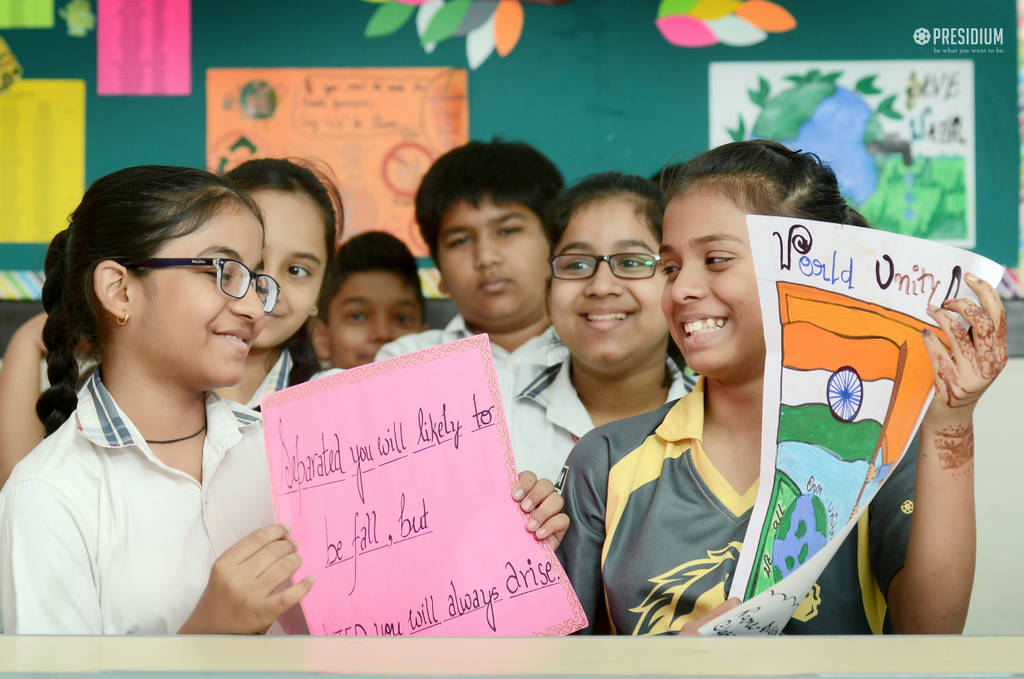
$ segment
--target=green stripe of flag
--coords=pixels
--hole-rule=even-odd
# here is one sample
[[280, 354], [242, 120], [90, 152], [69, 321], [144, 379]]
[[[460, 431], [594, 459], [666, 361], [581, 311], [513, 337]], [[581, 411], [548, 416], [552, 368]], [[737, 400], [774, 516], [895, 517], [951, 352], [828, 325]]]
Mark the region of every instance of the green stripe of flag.
[[781, 405], [778, 438], [779, 443], [788, 441], [801, 442], [822, 447], [832, 452], [845, 461], [862, 460], [869, 461], [873, 458], [881, 430], [881, 423], [866, 419], [859, 422], [848, 423], [839, 421], [833, 416], [829, 407], [823, 404], [810, 404], [796, 407]]

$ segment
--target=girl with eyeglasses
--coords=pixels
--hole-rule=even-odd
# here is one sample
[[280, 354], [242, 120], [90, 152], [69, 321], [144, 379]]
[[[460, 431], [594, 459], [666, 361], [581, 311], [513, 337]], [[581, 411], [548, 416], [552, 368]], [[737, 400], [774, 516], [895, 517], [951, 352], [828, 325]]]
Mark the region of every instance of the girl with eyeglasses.
[[660, 304], [664, 279], [656, 275], [664, 205], [659, 188], [651, 181], [638, 176], [610, 172], [585, 178], [555, 198], [544, 224], [551, 247], [547, 308], [555, 331], [570, 353], [568, 359], [525, 382], [505, 375], [513, 396], [510, 411], [511, 435], [518, 468], [534, 470], [538, 476], [557, 479], [575, 442], [595, 426], [655, 409], [685, 394], [691, 386], [668, 351], [674, 348]]
[[[688, 364], [702, 375], [697, 386], [680, 400], [655, 411], [599, 428], [577, 444], [569, 458], [564, 491], [567, 513], [575, 523], [558, 553], [589, 620], [585, 634], [694, 634], [707, 622], [738, 604], [739, 599], [727, 599], [759, 486], [766, 347], [758, 286], [746, 219], [747, 214], [783, 216], [868, 227], [866, 219], [843, 198], [834, 172], [814, 154], [792, 150], [774, 141], [753, 140], [726, 144], [697, 155], [670, 174], [661, 249], [662, 310]], [[894, 468], [853, 531], [848, 535], [781, 632], [785, 634], [962, 633], [968, 610], [975, 567], [974, 456], [973, 413], [978, 400], [1007, 363], [1006, 311], [992, 286], [968, 274], [964, 283], [979, 296], [980, 305], [958, 298], [928, 312], [953, 342], [951, 354], [929, 329], [922, 336], [936, 374], [936, 392], [902, 461]], [[801, 519], [790, 535], [800, 537], [808, 523]]]
[[[216, 394], [242, 381], [248, 354], [281, 296], [277, 281], [259, 269], [264, 243], [263, 217], [255, 201], [230, 179], [190, 168], [148, 166], [124, 169], [95, 181], [72, 216], [70, 226], [53, 238], [46, 257], [43, 303], [48, 316], [44, 330], [50, 385], [36, 406], [48, 437], [18, 464], [0, 495], [0, 618], [7, 634], [77, 634], [260, 633], [272, 628], [294, 632], [306, 631], [297, 603], [313, 586], [312, 576], [293, 584], [290, 579], [302, 563], [287, 526], [275, 525], [262, 429], [258, 414]], [[558, 496], [533, 479], [518, 483], [514, 496], [537, 524], [529, 528], [556, 547], [568, 524]], [[78, 357], [83, 354], [96, 369], [80, 375]]]
[[[275, 302], [278, 286], [271, 277], [252, 273], [261, 262], [264, 233], [259, 207], [231, 181], [198, 169], [151, 166], [121, 170], [94, 182], [71, 217], [70, 226], [54, 238], [47, 253], [43, 302], [48, 316], [44, 330], [50, 385], [36, 406], [49, 436], [18, 465], [0, 495], [0, 611], [7, 633], [261, 633], [311, 589], [312, 579], [286, 585], [301, 563], [285, 526], [274, 525], [261, 426], [254, 413], [217, 397], [215, 391], [241, 381], [247, 355]], [[98, 367], [90, 375], [80, 375], [75, 353], [84, 350]]]
[[[334, 257], [336, 236], [343, 222], [343, 207], [336, 187], [321, 170], [285, 159], [260, 159], [244, 163], [227, 174], [255, 198], [263, 212], [266, 229], [261, 271], [280, 282], [281, 291], [275, 308], [265, 316], [264, 329], [249, 351], [242, 382], [219, 390], [220, 395], [256, 409], [261, 398], [282, 389], [333, 372], [322, 371], [311, 340], [312, 319], [317, 316], [317, 301], [324, 285], [325, 275]], [[44, 428], [33, 414], [31, 404], [46, 387], [39, 369], [46, 356], [40, 331], [46, 319], [45, 312], [31, 319], [13, 335], [0, 376], [0, 426], [6, 434], [0, 440], [0, 488], [14, 466], [44, 438]]]

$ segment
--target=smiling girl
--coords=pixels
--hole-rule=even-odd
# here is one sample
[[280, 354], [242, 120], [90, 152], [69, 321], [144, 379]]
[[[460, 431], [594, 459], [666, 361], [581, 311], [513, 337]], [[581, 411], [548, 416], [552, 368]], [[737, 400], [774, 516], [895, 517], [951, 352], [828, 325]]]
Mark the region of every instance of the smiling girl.
[[[579, 442], [567, 462], [566, 509], [574, 524], [559, 554], [591, 622], [588, 631], [641, 634], [696, 631], [704, 622], [739, 603], [726, 598], [758, 487], [765, 350], [761, 312], [745, 215], [766, 214], [865, 226], [864, 218], [844, 202], [833, 173], [812, 154], [794, 152], [774, 142], [752, 141], [724, 145], [693, 158], [676, 171], [670, 181], [660, 254], [667, 279], [661, 307], [687, 362], [702, 378], [692, 393], [651, 413], [599, 428]], [[857, 531], [851, 532], [784, 630], [785, 634], [860, 633], [958, 633], [964, 627], [974, 574], [975, 546], [972, 410], [1007, 361], [1006, 313], [992, 287], [972, 276], [964, 278], [981, 299], [981, 306], [959, 298], [929, 312], [948, 336], [957, 338], [951, 356], [929, 330], [923, 336], [937, 375], [936, 394], [921, 423], [918, 437], [876, 496]]]
[[[311, 577], [281, 589], [301, 564], [286, 527], [274, 525], [261, 426], [252, 412], [222, 400], [213, 392], [241, 381], [247, 355], [277, 297], [278, 285], [271, 277], [253, 273], [261, 261], [263, 226], [257, 205], [231, 182], [198, 169], [151, 166], [125, 169], [96, 181], [48, 250], [43, 300], [48, 316], [44, 330], [50, 385], [36, 406], [49, 436], [18, 465], [0, 495], [0, 612], [8, 633], [127, 634], [262, 632], [311, 589]], [[81, 387], [76, 351], [85, 347], [98, 366]]]
[[252, 195], [262, 210], [266, 227], [262, 270], [280, 283], [281, 291], [277, 306], [266, 317], [263, 331], [254, 343], [247, 359], [244, 377], [238, 385], [218, 391], [226, 398], [255, 407], [261, 398], [282, 389], [323, 375], [311, 340], [311, 324], [318, 311], [316, 305], [326, 274], [334, 259], [336, 235], [343, 222], [343, 209], [340, 197], [332, 182], [322, 173], [293, 161], [284, 159], [260, 159], [247, 162], [228, 172], [228, 176]]
[[673, 345], [659, 304], [665, 280], [655, 275], [662, 227], [663, 202], [659, 187], [641, 177], [612, 172], [587, 177], [555, 199], [544, 226], [551, 245], [552, 276], [548, 289], [548, 309], [555, 331], [571, 355], [563, 362], [548, 369], [527, 384], [515, 385], [510, 417], [513, 446], [519, 468], [534, 470], [540, 477], [557, 478], [564, 462], [576, 441], [597, 425], [650, 411], [690, 390], [676, 362], [668, 357], [668, 348]]
[[[243, 381], [219, 392], [226, 398], [257, 408], [259, 399], [276, 391], [330, 373], [321, 369], [311, 341], [311, 319], [317, 315], [316, 302], [333, 258], [337, 225], [343, 221], [342, 204], [336, 188], [322, 173], [286, 159], [262, 159], [247, 162], [227, 174], [256, 197], [264, 215], [266, 234], [263, 271], [281, 283], [280, 299], [273, 312], [265, 317], [265, 328], [248, 355]], [[43, 313], [30, 320], [12, 338], [0, 375], [0, 424], [5, 434], [0, 441], [0, 488], [16, 464], [43, 439], [44, 428], [32, 414], [31, 405], [42, 387], [39, 366], [47, 354], [40, 335], [47, 316]]]

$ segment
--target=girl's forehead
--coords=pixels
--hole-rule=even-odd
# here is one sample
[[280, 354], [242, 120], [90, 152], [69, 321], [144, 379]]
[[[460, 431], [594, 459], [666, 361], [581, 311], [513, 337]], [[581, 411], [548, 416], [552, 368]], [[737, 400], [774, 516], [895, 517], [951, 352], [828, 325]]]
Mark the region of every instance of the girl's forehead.
[[665, 215], [663, 229], [663, 241], [675, 243], [701, 241], [716, 234], [725, 235], [742, 242], [749, 242], [746, 221], [746, 211], [728, 198], [716, 192], [694, 191], [674, 198], [668, 204]]
[[260, 260], [263, 246], [263, 228], [256, 216], [246, 209], [226, 208], [215, 215], [197, 229], [183, 236], [169, 240], [159, 251], [160, 256], [192, 257], [207, 253], [211, 255], [218, 253], [222, 256], [232, 255], [252, 267]]
[[657, 242], [657, 237], [648, 225], [637, 212], [635, 204], [623, 198], [611, 197], [596, 201], [582, 207], [574, 212], [558, 243], [560, 247], [571, 242], [582, 241], [605, 242], [624, 240], [640, 240]]

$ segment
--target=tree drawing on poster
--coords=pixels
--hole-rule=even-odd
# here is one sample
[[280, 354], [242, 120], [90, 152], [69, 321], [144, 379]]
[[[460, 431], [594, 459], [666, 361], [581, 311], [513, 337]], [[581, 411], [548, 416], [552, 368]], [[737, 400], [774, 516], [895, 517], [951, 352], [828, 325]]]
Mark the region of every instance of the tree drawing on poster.
[[729, 593], [745, 603], [701, 629], [702, 634], [779, 634], [813, 588], [824, 569], [908, 449], [934, 393], [934, 371], [921, 333], [927, 327], [948, 347], [948, 340], [926, 311], [958, 296], [978, 301], [963, 279], [968, 271], [995, 285], [1004, 269], [992, 261], [957, 248], [881, 231], [780, 217], [747, 216], [763, 318], [766, 349], [760, 484]]
[[[207, 164], [213, 171], [224, 172], [250, 159], [272, 157], [311, 159], [327, 164], [339, 184], [345, 213], [344, 238], [372, 230], [385, 231], [403, 240], [417, 258], [430, 256], [416, 223], [413, 203], [420, 181], [435, 159], [449, 150], [468, 142], [467, 71], [449, 68], [350, 69], [339, 68], [209, 69], [207, 73]], [[425, 295], [439, 297], [437, 269], [420, 270]]]
[[[370, 19], [364, 31], [365, 37], [372, 38], [393, 35], [415, 16], [416, 31], [421, 45], [427, 54], [431, 54], [440, 42], [457, 37], [465, 37], [467, 59], [470, 69], [475, 70], [495, 52], [503, 58], [509, 55], [517, 45], [523, 30], [525, 14], [520, 0], [363, 0], [379, 5]], [[569, 0], [521, 0], [529, 3], [549, 5], [564, 4]]]
[[710, 142], [713, 147], [731, 141], [757, 138], [777, 140], [792, 148], [815, 153], [835, 168], [844, 194], [877, 228], [969, 248], [975, 246], [975, 151], [973, 62], [969, 60], [913, 61], [769, 62], [712, 63], [710, 69]]

